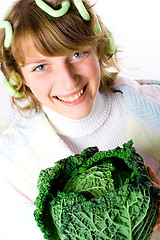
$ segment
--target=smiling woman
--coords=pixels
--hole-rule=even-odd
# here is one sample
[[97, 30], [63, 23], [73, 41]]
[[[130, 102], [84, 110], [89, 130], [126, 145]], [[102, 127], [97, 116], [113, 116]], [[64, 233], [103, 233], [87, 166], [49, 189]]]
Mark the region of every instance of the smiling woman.
[[[118, 50], [115, 45], [112, 35], [96, 14], [89, 0], [18, 0], [12, 7], [0, 25], [0, 58], [1, 68], [7, 83], [7, 89], [11, 95], [11, 100], [15, 107], [13, 114], [0, 127], [0, 175], [3, 179], [3, 189], [10, 189], [0, 198], [4, 198], [3, 204], [0, 204], [0, 223], [1, 227], [0, 238], [6, 238], [14, 240], [21, 239], [26, 240], [30, 239], [39, 240], [44, 238], [37, 227], [33, 216], [34, 208], [33, 204], [38, 194], [37, 183], [40, 171], [53, 166], [56, 161], [63, 159], [69, 160], [68, 156], [78, 154], [89, 146], [97, 146], [100, 151], [115, 148], [132, 139], [137, 152], [143, 154], [144, 158], [154, 169], [156, 173], [151, 175], [151, 179], [159, 186], [156, 176], [160, 177], [160, 86], [158, 81], [145, 83], [121, 77], [117, 57]], [[157, 222], [152, 227], [158, 231], [160, 227]], [[77, 157], [76, 164], [80, 167], [81, 157]], [[9, 45], [4, 44], [9, 35]], [[5, 27], [4, 21], [8, 23], [9, 28]], [[8, 232], [8, 226], [14, 230]], [[153, 209], [156, 217], [158, 211]], [[61, 185], [58, 180], [57, 184]]]
[[38, 52], [36, 49], [32, 49], [32, 56], [26, 56], [25, 60], [26, 64], [21, 68], [22, 73], [25, 79], [25, 83], [29, 88], [39, 102], [44, 105], [48, 107], [54, 111], [72, 119], [78, 119], [86, 117], [91, 111], [96, 94], [99, 88], [100, 82], [100, 66], [96, 51], [95, 50], [91, 50], [83, 52], [77, 52], [66, 56], [56, 57], [46, 57]]
[[[8, 60], [7, 66], [2, 64], [2, 69], [8, 80], [12, 72], [16, 70], [17, 74], [21, 76], [23, 82], [27, 82], [27, 79], [24, 80], [24, 74], [26, 74], [26, 69], [28, 69], [28, 64], [31, 68], [31, 62], [34, 70], [40, 69], [38, 64], [39, 62], [44, 65], [45, 61], [51, 61], [50, 57], [58, 57], [57, 61], [61, 55], [67, 57], [65, 61], [68, 65], [67, 67], [78, 66], [77, 60], [85, 63], [88, 58], [88, 50], [94, 47], [95, 53], [100, 56], [99, 62], [101, 70], [101, 88], [110, 87], [114, 81], [114, 74], [103, 70], [104, 68], [114, 67], [118, 73], [118, 68], [113, 58], [111, 58], [108, 39], [108, 32], [106, 32], [105, 28], [102, 24], [103, 34], [97, 34], [95, 23], [98, 19], [94, 17], [89, 21], [84, 22], [82, 18], [77, 15], [77, 7], [72, 3], [73, 12], [70, 11], [59, 19], [46, 15], [40, 8], [38, 9], [34, 1], [31, 1], [29, 6], [22, 1], [21, 6], [21, 11], [18, 11], [18, 5], [13, 6], [15, 11], [19, 12], [16, 17], [16, 22], [12, 14], [7, 17], [8, 21], [12, 23], [13, 27], [16, 26], [16, 32], [14, 32], [12, 44], [11, 46], [12, 52], [11, 54], [15, 60], [14, 70]], [[37, 113], [41, 109], [41, 104], [45, 102], [39, 102], [39, 98], [35, 99], [34, 92], [32, 95], [32, 89], [26, 84], [22, 84], [20, 91], [24, 92], [23, 98], [28, 100], [29, 104], [23, 108], [23, 111], [34, 108]], [[45, 64], [45, 72], [49, 73], [51, 69], [57, 67], [52, 64]], [[22, 110], [22, 105], [19, 104], [23, 99], [12, 98], [17, 107]], [[70, 89], [65, 92], [58, 92], [59, 95], [64, 95], [69, 94], [74, 95], [70, 92], [78, 89]], [[9, 59], [10, 52], [9, 51], [4, 54], [6, 59]], [[94, 15], [93, 10], [90, 9], [90, 16]], [[19, 65], [23, 67], [23, 71], [21, 72]], [[24, 14], [30, 10], [30, 15]], [[32, 9], [28, 9], [31, 5]], [[34, 57], [31, 58], [34, 52]], [[87, 9], [90, 8], [86, 6]]]

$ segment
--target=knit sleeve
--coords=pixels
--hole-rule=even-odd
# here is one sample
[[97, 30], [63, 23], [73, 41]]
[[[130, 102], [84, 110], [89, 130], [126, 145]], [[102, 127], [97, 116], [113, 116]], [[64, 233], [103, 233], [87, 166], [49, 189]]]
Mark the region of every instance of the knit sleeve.
[[35, 207], [31, 201], [17, 192], [13, 187], [9, 185], [7, 181], [1, 177], [0, 182], [1, 197], [0, 200], [0, 224], [1, 228], [0, 235], [0, 239], [6, 240], [26, 240], [31, 239], [38, 240], [42, 240], [43, 238], [42, 234], [36, 224], [33, 214]]
[[132, 139], [134, 143], [135, 149], [145, 156], [146, 162], [152, 166], [156, 171], [156, 172], [160, 179], [160, 81], [144, 80], [135, 81], [133, 80], [129, 80], [124, 78], [120, 78], [120, 81], [116, 84], [115, 88], [119, 90], [123, 93], [123, 97], [126, 110], [127, 128], [127, 140]]

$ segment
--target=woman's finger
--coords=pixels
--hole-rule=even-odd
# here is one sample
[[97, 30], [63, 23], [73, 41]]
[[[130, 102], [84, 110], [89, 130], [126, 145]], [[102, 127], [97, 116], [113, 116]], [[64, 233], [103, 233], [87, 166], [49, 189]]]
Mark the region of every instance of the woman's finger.
[[[147, 170], [150, 177], [153, 182], [157, 184], [160, 184], [160, 182], [158, 178], [150, 166], [147, 166]], [[160, 187], [160, 186], [159, 185], [159, 187]]]

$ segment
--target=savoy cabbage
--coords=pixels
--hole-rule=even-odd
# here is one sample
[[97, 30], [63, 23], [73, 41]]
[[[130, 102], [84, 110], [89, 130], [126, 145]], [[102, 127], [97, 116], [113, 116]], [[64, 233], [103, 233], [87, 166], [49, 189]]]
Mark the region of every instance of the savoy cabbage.
[[132, 141], [123, 145], [123, 148], [118, 147], [115, 149], [107, 151], [99, 151], [97, 147], [91, 147], [86, 149], [80, 154], [63, 159], [57, 162], [54, 167], [42, 170], [39, 177], [38, 184], [39, 194], [35, 202], [37, 208], [34, 213], [35, 219], [43, 234], [45, 239], [64, 240], [105, 240], [109, 239], [118, 240], [146, 240], [152, 235], [152, 229], [157, 217], [157, 206], [159, 198], [159, 190], [150, 184], [151, 181], [148, 175], [143, 159], [135, 150], [132, 146]]

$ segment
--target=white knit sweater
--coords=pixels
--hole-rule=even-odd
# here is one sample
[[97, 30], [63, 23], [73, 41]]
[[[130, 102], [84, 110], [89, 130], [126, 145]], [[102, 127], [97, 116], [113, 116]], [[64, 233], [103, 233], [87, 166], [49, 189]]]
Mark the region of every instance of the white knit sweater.
[[122, 146], [123, 143], [126, 142], [126, 117], [124, 103], [122, 93], [118, 92], [113, 93], [115, 94], [110, 93], [102, 94], [98, 93], [93, 105], [91, 113], [86, 117], [80, 120], [76, 120], [70, 119], [51, 110], [46, 107], [43, 107], [44, 112], [46, 113], [51, 124], [53, 124], [55, 128], [57, 133], [60, 137], [74, 153], [81, 153], [84, 148], [91, 146], [97, 146], [101, 150], [105, 150], [112, 149], [118, 146]]

